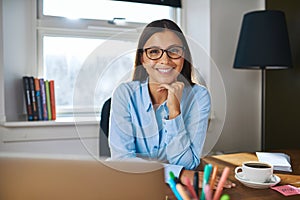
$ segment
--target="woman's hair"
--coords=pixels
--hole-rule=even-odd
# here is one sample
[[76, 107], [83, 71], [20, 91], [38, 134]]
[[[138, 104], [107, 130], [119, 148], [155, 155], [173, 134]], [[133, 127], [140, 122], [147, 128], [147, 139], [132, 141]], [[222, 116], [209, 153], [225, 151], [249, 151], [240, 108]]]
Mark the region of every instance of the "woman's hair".
[[181, 41], [185, 49], [184, 56], [184, 62], [183, 67], [181, 73], [182, 74], [178, 76], [178, 80], [191, 85], [191, 86], [195, 84], [191, 81], [192, 63], [191, 65], [192, 61], [190, 50], [187, 42], [185, 37], [183, 33], [176, 23], [170, 20], [166, 19], [161, 19], [163, 20], [157, 20], [150, 23], [145, 27], [139, 39], [138, 45], [135, 58], [134, 69], [133, 80], [135, 81], [137, 80], [142, 82], [146, 80], [148, 76], [148, 74], [143, 66], [142, 67], [141, 59], [144, 50], [143, 49], [145, 44], [152, 35], [156, 33], [165, 31], [170, 30], [168, 31], [173, 31]]

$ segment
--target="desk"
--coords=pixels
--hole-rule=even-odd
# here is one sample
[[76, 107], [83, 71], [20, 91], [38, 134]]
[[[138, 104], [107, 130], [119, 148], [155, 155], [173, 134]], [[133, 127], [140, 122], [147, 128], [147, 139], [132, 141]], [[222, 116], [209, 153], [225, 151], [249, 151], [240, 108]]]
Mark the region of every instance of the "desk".
[[[218, 172], [220, 175], [225, 166], [230, 167], [231, 171], [229, 178], [232, 182], [236, 183], [236, 187], [229, 189], [224, 189], [223, 192], [229, 194], [232, 200], [265, 200], [270, 199], [275, 200], [286, 199], [293, 200], [300, 199], [300, 196], [298, 195], [286, 197], [278, 192], [274, 190], [270, 189], [253, 189], [245, 186], [234, 178], [234, 171], [235, 167], [239, 166], [245, 161], [253, 160], [257, 160], [255, 153], [236, 153], [232, 154], [228, 154], [213, 156], [203, 157], [200, 168], [202, 168], [205, 164], [209, 163], [213, 165], [216, 165], [220, 168]], [[291, 173], [282, 172], [278, 171], [274, 171], [275, 174], [281, 178], [281, 182], [277, 185], [283, 185], [298, 182], [300, 181], [300, 150], [284, 150], [279, 152], [287, 153], [291, 157], [291, 161], [293, 172]], [[297, 187], [300, 187], [299, 182]]]

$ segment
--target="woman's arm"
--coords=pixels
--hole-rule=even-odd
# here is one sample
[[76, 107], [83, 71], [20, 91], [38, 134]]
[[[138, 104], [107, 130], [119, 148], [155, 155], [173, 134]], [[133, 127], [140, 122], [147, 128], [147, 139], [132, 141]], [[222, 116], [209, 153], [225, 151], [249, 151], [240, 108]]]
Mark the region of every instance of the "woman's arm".
[[132, 158], [136, 157], [135, 148], [131, 118], [129, 111], [129, 101], [130, 97], [128, 89], [125, 84], [121, 84], [114, 92], [113, 97], [112, 95], [111, 113], [109, 129], [109, 143], [111, 154], [111, 159], [117, 159]]
[[210, 96], [207, 90], [203, 87], [195, 85], [190, 94], [183, 96], [186, 105], [181, 105], [183, 109], [179, 115], [175, 118], [170, 120], [165, 120], [165, 128], [167, 136], [165, 141], [166, 145], [167, 158], [169, 163], [183, 166], [187, 169], [192, 169], [196, 168], [199, 164], [202, 151], [206, 135], [207, 128], [208, 124], [208, 119], [210, 112]]

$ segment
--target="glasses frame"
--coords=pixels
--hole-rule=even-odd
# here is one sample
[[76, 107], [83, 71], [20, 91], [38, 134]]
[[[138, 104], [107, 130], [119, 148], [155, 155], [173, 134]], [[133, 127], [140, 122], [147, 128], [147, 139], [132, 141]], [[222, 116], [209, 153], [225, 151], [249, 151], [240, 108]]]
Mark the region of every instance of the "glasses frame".
[[[143, 49], [143, 53], [144, 51], [146, 55], [150, 60], [160, 60], [158, 59], [162, 58], [163, 55], [166, 51], [167, 56], [171, 59], [178, 59], [182, 57], [185, 51], [185, 47], [183, 46], [172, 46], [166, 49], [162, 49], [158, 47], [151, 47]], [[157, 58], [154, 59], [149, 57], [147, 51], [150, 49], [158, 49], [162, 51], [161, 55]], [[178, 47], [182, 49], [182, 53], [180, 56], [178, 53], [179, 57], [174, 58], [169, 55], [170, 51], [167, 51], [173, 48], [176, 47]]]

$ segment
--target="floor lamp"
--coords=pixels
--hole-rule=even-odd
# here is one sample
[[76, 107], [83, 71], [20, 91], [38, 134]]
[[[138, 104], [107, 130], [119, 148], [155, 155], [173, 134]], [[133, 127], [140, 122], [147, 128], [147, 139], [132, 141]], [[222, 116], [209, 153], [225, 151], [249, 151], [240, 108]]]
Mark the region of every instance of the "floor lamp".
[[284, 14], [282, 11], [266, 10], [258, 11], [250, 12], [245, 14], [243, 20], [239, 39], [238, 43], [233, 67], [236, 69], [258, 69], [262, 71], [261, 78], [261, 82], [262, 86], [261, 91], [262, 102], [261, 103], [261, 150], [265, 151], [265, 70], [272, 69], [286, 69], [292, 67], [292, 61], [288, 33]]

